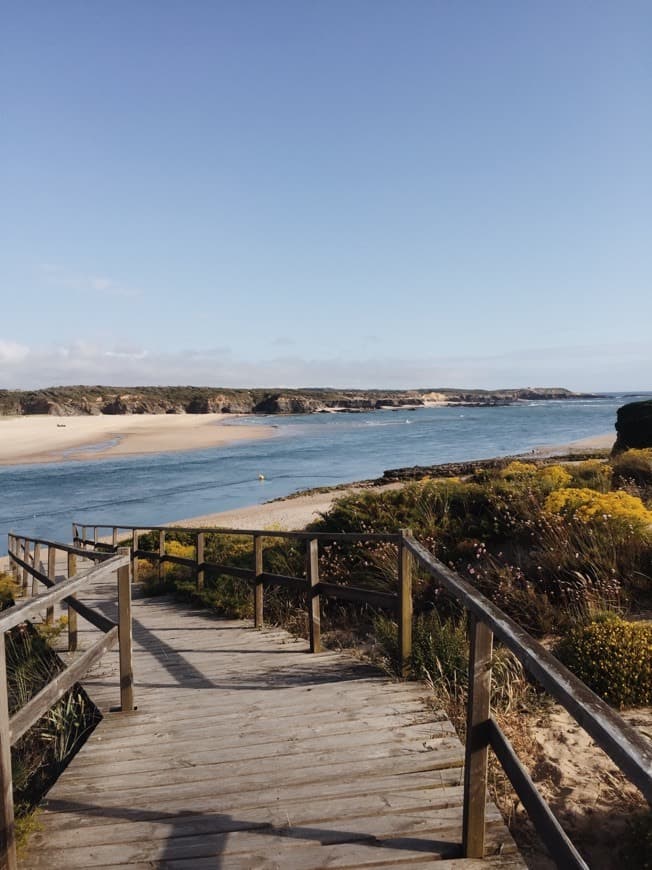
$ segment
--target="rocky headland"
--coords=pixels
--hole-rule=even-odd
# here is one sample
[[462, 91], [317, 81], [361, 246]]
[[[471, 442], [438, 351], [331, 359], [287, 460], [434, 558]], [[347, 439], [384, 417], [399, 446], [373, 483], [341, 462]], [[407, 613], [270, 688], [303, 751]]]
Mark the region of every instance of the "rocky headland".
[[416, 408], [440, 405], [477, 406], [509, 405], [522, 401], [572, 399], [595, 397], [595, 394], [579, 394], [563, 388], [533, 388], [494, 390], [460, 390], [444, 388], [433, 390], [403, 390], [267, 389], [230, 389], [195, 387], [129, 387], [71, 386], [49, 388], [30, 391], [0, 390], [0, 415], [11, 416], [34, 415], [71, 416], [88, 415], [183, 414], [225, 413], [266, 415], [364, 411], [392, 408]]
[[626, 404], [618, 409], [615, 427], [617, 432], [617, 439], [613, 449], [614, 454], [621, 453], [629, 449], [638, 449], [652, 447], [652, 400], [645, 400]]

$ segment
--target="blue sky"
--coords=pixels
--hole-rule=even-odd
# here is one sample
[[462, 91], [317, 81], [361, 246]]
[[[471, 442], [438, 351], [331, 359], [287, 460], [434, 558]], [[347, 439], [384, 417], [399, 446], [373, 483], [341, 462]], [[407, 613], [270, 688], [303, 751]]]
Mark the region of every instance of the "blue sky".
[[242, 0], [33, 2], [5, 5], [0, 43], [0, 284], [3, 300], [0, 327], [0, 387], [44, 386], [55, 383], [189, 383], [231, 386], [388, 386], [396, 387], [562, 385], [577, 389], [649, 390], [652, 365], [652, 6], [647, 2], [387, 2], [383, 0]]

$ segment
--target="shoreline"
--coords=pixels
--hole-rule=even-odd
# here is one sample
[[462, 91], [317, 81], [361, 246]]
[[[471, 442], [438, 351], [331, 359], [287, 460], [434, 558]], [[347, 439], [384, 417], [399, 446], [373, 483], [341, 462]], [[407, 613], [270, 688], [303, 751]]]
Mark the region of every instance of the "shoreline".
[[[258, 504], [172, 521], [165, 525], [191, 528], [195, 526], [222, 526], [226, 528], [254, 529], [275, 527], [296, 531], [301, 530], [321, 514], [329, 510], [337, 499], [347, 495], [372, 489], [376, 493], [400, 488], [410, 481], [404, 480], [388, 480], [384, 483], [382, 477], [374, 480], [353, 481], [326, 488], [309, 489]], [[562, 444], [541, 446], [530, 453], [536, 459], [553, 458], [557, 456], [571, 456], [575, 453], [582, 454], [593, 451], [601, 453], [612, 446], [616, 437], [610, 432]], [[495, 457], [527, 459], [528, 453], [510, 457]], [[473, 464], [474, 460], [469, 460], [469, 464]]]
[[211, 413], [192, 415], [94, 415], [62, 417], [39, 415], [0, 417], [0, 466], [93, 460], [156, 453], [178, 452], [225, 446], [249, 440], [260, 440], [273, 437], [276, 431], [272, 426], [258, 425], [239, 425], [232, 422], [237, 416], [232, 414]]
[[[191, 528], [217, 526], [233, 528], [301, 530], [321, 514], [329, 510], [337, 499], [346, 495], [371, 489], [378, 492], [401, 488], [408, 480], [385, 480], [380, 478], [373, 480], [362, 480], [339, 484], [326, 488], [300, 490], [278, 498], [233, 509], [167, 521], [164, 525]], [[525, 460], [530, 456], [536, 459], [545, 459], [563, 455], [571, 458], [574, 453], [581, 455], [594, 450], [599, 455], [611, 447], [615, 440], [615, 434], [608, 432], [563, 444], [541, 446], [528, 454], [521, 454], [508, 457], [495, 457], [495, 460], [513, 458]], [[226, 426], [219, 425], [227, 415], [214, 414], [210, 421], [204, 420], [206, 429], [213, 423], [215, 429], [244, 430], [239, 438], [222, 441], [222, 445], [253, 437], [270, 437], [275, 431], [272, 427]], [[0, 558], [0, 571], [8, 569], [8, 557], [3, 554]], [[124, 445], [122, 455], [130, 455], [128, 441]], [[260, 435], [252, 435], [252, 430], [257, 431], [263, 429]], [[162, 452], [158, 447], [147, 452]], [[186, 446], [169, 449], [193, 449]], [[0, 457], [0, 465], [7, 464]], [[56, 457], [45, 461], [57, 461]]]

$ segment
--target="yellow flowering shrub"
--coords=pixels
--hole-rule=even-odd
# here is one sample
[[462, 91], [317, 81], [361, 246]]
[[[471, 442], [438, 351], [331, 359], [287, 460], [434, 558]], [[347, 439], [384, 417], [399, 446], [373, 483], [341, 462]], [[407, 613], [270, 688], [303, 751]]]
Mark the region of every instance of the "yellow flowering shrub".
[[521, 478], [534, 476], [537, 471], [537, 466], [532, 463], [526, 463], [518, 460], [514, 460], [508, 464], [505, 468], [500, 471], [499, 476], [506, 480], [513, 480]]
[[195, 559], [195, 547], [192, 545], [185, 545], [175, 540], [171, 540], [165, 542], [165, 550], [168, 555], [191, 559]]
[[648, 705], [652, 703], [652, 624], [644, 622], [631, 623], [615, 616], [605, 616], [573, 629], [557, 648], [557, 654], [561, 661], [594, 691], [611, 704], [619, 707]]
[[592, 489], [582, 488], [574, 489], [556, 490], [548, 495], [545, 502], [545, 507], [547, 511], [569, 518], [574, 518], [585, 522], [614, 520], [621, 520], [640, 528], [652, 525], [652, 511], [648, 510], [640, 499], [623, 491], [600, 493]]
[[572, 480], [572, 476], [565, 468], [560, 465], [544, 466], [538, 469], [536, 475], [536, 480], [542, 489], [550, 492], [568, 487]]
[[4, 572], [0, 572], [0, 610], [14, 603], [15, 600], [19, 593], [18, 585], [11, 575]]

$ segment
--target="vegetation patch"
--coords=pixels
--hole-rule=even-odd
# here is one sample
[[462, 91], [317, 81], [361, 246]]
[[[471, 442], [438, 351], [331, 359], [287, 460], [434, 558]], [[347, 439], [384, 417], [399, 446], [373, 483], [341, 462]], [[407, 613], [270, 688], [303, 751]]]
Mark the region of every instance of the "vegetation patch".
[[574, 629], [558, 644], [557, 653], [563, 662], [593, 690], [611, 704], [618, 707], [642, 706], [652, 704], [652, 624], [647, 622], [629, 622], [612, 614], [606, 614]]

